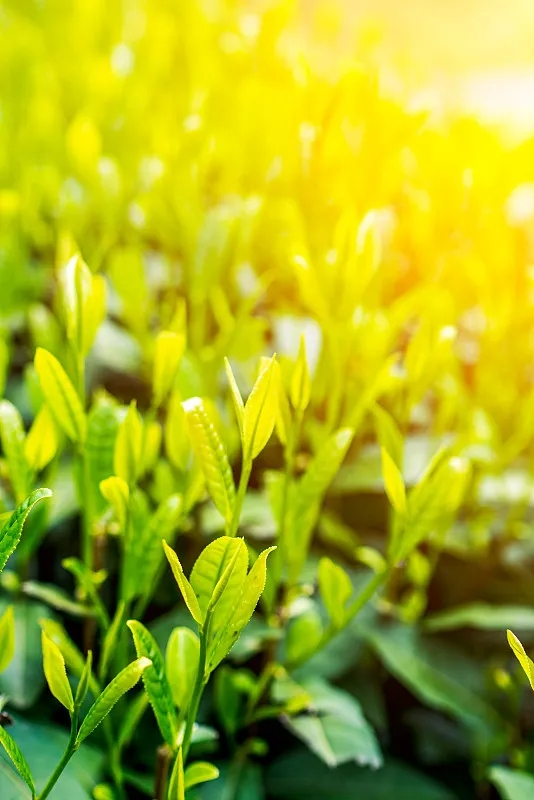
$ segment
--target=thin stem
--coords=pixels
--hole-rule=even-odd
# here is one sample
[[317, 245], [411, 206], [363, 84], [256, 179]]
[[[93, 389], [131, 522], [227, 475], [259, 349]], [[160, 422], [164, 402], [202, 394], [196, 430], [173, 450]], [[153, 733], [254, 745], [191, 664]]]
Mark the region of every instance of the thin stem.
[[197, 716], [201, 698], [207, 681], [206, 674], [207, 638], [209, 627], [209, 619], [200, 637], [200, 648], [199, 661], [197, 675], [192, 697], [188, 710], [187, 718], [182, 747], [184, 764], [186, 763], [187, 758], [191, 742], [194, 724]]
[[243, 457], [243, 461], [238, 489], [231, 521], [228, 530], [228, 535], [232, 537], [236, 535], [238, 530], [240, 521], [243, 504], [247, 489], [252, 467], [252, 458], [248, 455]]
[[154, 790], [154, 796], [155, 800], [165, 800], [170, 766], [171, 757], [172, 753], [168, 745], [161, 745], [157, 750], [156, 772]]
[[71, 730], [68, 743], [64, 753], [61, 759], [42, 792], [38, 796], [37, 800], [45, 800], [49, 795], [59, 779], [73, 755], [76, 749], [76, 742], [78, 717], [78, 712], [76, 708], [72, 715], [71, 722]]
[[379, 587], [383, 585], [391, 574], [392, 569], [391, 567], [383, 571], [375, 574], [358, 595], [347, 610], [347, 614], [344, 624], [340, 627], [335, 627], [329, 626], [324, 632], [321, 638], [315, 647], [309, 652], [304, 653], [304, 655], [285, 664], [286, 668], [291, 671], [301, 666], [314, 656], [318, 652], [328, 645], [357, 615], [373, 596]]

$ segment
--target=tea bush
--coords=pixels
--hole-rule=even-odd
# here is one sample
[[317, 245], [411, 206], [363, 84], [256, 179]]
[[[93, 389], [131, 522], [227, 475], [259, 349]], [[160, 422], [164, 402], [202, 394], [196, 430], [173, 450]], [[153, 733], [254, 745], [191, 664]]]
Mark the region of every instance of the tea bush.
[[0, 797], [114, 800], [147, 797], [159, 800], [378, 799], [527, 798], [534, 796], [533, 717], [522, 668], [534, 686], [528, 650], [534, 639], [532, 568], [534, 410], [532, 308], [534, 297], [534, 172], [531, 139], [514, 145], [475, 119], [416, 108], [407, 93], [391, 92], [381, 52], [362, 41], [358, 59], [342, 64], [316, 13], [305, 32], [294, 2], [78, 0], [67, 3], [3, 0], [0, 69], [0, 379], [1, 503], [0, 734]]

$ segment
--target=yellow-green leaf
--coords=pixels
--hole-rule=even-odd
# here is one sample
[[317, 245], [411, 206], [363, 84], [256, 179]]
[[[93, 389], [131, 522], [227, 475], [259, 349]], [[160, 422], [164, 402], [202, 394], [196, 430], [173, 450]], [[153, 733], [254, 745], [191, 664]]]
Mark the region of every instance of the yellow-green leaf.
[[231, 520], [233, 512], [235, 499], [235, 486], [232, 473], [224, 446], [201, 398], [195, 397], [184, 402], [183, 406], [188, 424], [192, 446], [205, 477], [207, 487], [214, 503], [219, 511], [227, 522]]
[[130, 494], [129, 487], [125, 480], [117, 476], [111, 476], [100, 482], [100, 491], [112, 508], [119, 524], [121, 531], [125, 531], [128, 510], [129, 498]]
[[155, 342], [153, 384], [154, 406], [157, 408], [162, 404], [173, 385], [180, 361], [183, 355], [185, 348], [185, 336], [171, 331], [163, 331], [158, 334]]
[[22, 418], [17, 408], [7, 400], [1, 400], [0, 405], [0, 437], [4, 454], [9, 468], [9, 475], [13, 488], [16, 501], [21, 502], [30, 491], [30, 469], [25, 454], [25, 433]]
[[382, 460], [382, 468], [384, 483], [387, 495], [394, 510], [400, 514], [404, 514], [406, 510], [406, 492], [402, 476], [399, 469], [385, 448], [381, 448]]
[[57, 424], [72, 441], [81, 443], [85, 440], [86, 432], [86, 417], [78, 395], [72, 383], [58, 360], [50, 352], [38, 347], [35, 358], [35, 366], [43, 394], [51, 412]]
[[59, 273], [68, 338], [73, 342], [78, 353], [85, 356], [91, 348], [98, 328], [105, 317], [106, 303], [106, 289], [104, 279], [100, 276], [94, 276], [79, 255], [74, 255]]
[[52, 460], [56, 454], [58, 446], [58, 429], [53, 417], [47, 404], [44, 403], [37, 414], [25, 440], [24, 452], [27, 460], [31, 468], [36, 471], [44, 469]]
[[9, 606], [0, 619], [0, 673], [4, 671], [12, 660], [15, 650], [15, 624], [13, 607]]
[[353, 589], [350, 579], [344, 569], [334, 563], [331, 559], [325, 557], [320, 560], [318, 570], [318, 580], [320, 593], [330, 618], [335, 627], [340, 628], [344, 623], [346, 616], [346, 604], [352, 595]]
[[164, 431], [165, 449], [168, 457], [172, 465], [183, 472], [187, 470], [191, 449], [186, 416], [179, 394], [175, 391], [171, 395], [168, 407], [167, 417]]
[[275, 376], [275, 357], [274, 355], [262, 369], [245, 404], [243, 423], [243, 437], [245, 458], [255, 458], [265, 447], [272, 433], [275, 424], [278, 408], [278, 399], [277, 394], [278, 382]]
[[224, 360], [227, 377], [229, 385], [231, 391], [232, 399], [241, 437], [243, 437], [244, 413], [244, 403], [240, 391], [238, 387], [230, 364], [226, 357]]
[[165, 541], [163, 541], [164, 550], [174, 576], [185, 602], [194, 620], [201, 626], [203, 622], [203, 615], [200, 608], [198, 600], [192, 587], [185, 575], [179, 559], [173, 549], [169, 547]]
[[165, 657], [166, 673], [171, 689], [175, 705], [182, 711], [188, 707], [193, 691], [197, 674], [200, 650], [200, 642], [198, 637], [191, 629], [184, 627], [178, 627], [173, 630], [168, 640]]
[[529, 681], [531, 687], [534, 691], [534, 663], [526, 653], [524, 647], [520, 641], [511, 630], [507, 630], [507, 638], [509, 644], [525, 673]]
[[43, 669], [50, 690], [53, 696], [71, 713], [74, 711], [74, 702], [71, 688], [66, 673], [65, 661], [59, 647], [42, 630]]
[[121, 478], [130, 486], [136, 482], [142, 467], [143, 443], [143, 423], [134, 400], [130, 405], [124, 419], [120, 425], [115, 443], [114, 460], [114, 473]]
[[17, 744], [4, 728], [0, 726], [0, 744], [4, 749], [20, 776], [25, 782], [32, 793], [32, 797], [36, 797], [36, 790], [29, 766], [22, 752]]
[[305, 341], [304, 336], [301, 336], [299, 350], [296, 363], [293, 372], [291, 380], [290, 395], [291, 403], [294, 409], [302, 412], [306, 410], [310, 400], [311, 386], [311, 382], [307, 359]]

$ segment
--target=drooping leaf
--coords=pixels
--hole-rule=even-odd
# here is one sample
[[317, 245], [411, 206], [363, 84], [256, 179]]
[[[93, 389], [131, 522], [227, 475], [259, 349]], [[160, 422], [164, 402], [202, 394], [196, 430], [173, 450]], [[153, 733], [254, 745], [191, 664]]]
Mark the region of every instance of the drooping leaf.
[[235, 487], [232, 473], [224, 446], [208, 413], [202, 400], [198, 397], [190, 399], [183, 403], [183, 408], [187, 419], [192, 446], [204, 474], [208, 490], [216, 507], [227, 522], [232, 518], [235, 499]]
[[86, 417], [79, 397], [72, 383], [58, 360], [50, 352], [38, 347], [35, 357], [35, 367], [40, 383], [42, 391], [51, 413], [56, 423], [74, 443], [83, 443], [86, 437]]
[[132, 634], [138, 658], [145, 657], [151, 661], [151, 665], [143, 671], [142, 680], [163, 738], [171, 748], [175, 747], [177, 735], [177, 719], [170, 687], [167, 679], [164, 662], [160, 649], [150, 632], [138, 621], [130, 620], [127, 624]]
[[152, 664], [148, 658], [142, 657], [131, 663], [118, 674], [106, 687], [88, 711], [78, 732], [76, 743], [77, 747], [95, 730], [110, 712], [123, 695], [137, 684], [144, 670]]
[[172, 632], [168, 640], [165, 658], [165, 669], [175, 705], [181, 710], [187, 708], [193, 692], [198, 667], [200, 648], [200, 642], [198, 636], [187, 627], [176, 627]]

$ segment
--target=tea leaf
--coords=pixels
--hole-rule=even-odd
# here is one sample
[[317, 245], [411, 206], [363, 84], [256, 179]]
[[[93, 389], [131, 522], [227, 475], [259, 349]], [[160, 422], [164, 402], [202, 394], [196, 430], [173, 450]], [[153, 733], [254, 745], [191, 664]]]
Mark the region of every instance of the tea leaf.
[[8, 400], [1, 400], [0, 405], [0, 439], [9, 470], [9, 476], [14, 492], [15, 499], [18, 504], [28, 495], [30, 488], [30, 470], [25, 454], [25, 432], [21, 416], [17, 409]]
[[128, 509], [130, 492], [128, 484], [121, 478], [117, 476], [111, 476], [100, 482], [100, 489], [102, 494], [111, 506], [119, 523], [121, 531], [125, 531]]
[[15, 549], [21, 537], [23, 527], [30, 512], [37, 502], [45, 498], [52, 497], [52, 492], [48, 489], [42, 488], [35, 491], [22, 503], [18, 507], [13, 513], [8, 521], [0, 531], [0, 573], [3, 569], [8, 559]]
[[512, 631], [507, 630], [507, 639], [510, 646], [520, 664], [528, 679], [531, 687], [534, 691], [534, 663], [530, 657], [526, 653], [522, 644]]
[[207, 762], [200, 762], [200, 761], [189, 765], [185, 770], [184, 783], [184, 787], [186, 791], [196, 785], [217, 779], [219, 776], [219, 769], [213, 765]]
[[0, 618], [0, 673], [4, 671], [11, 661], [14, 655], [15, 649], [15, 622], [13, 606], [9, 606]]
[[384, 481], [386, 492], [393, 508], [397, 513], [403, 515], [406, 511], [406, 493], [403, 480], [400, 471], [391, 457], [384, 447], [381, 451], [382, 457], [382, 466]]
[[[240, 586], [246, 575], [248, 564], [248, 555], [246, 547], [242, 539], [223, 536], [210, 543], [202, 552], [196, 561], [190, 576], [191, 585], [197, 598], [201, 613], [204, 620], [217, 586], [229, 566], [233, 569], [227, 575], [227, 583], [224, 601], [219, 600], [219, 607], [215, 609], [212, 625], [218, 625], [219, 619], [233, 603]], [[231, 584], [227, 584], [231, 576]]]
[[32, 794], [32, 798], [36, 797], [36, 790], [29, 766], [22, 752], [17, 744], [4, 728], [0, 726], [0, 743], [19, 774], [29, 788]]
[[47, 404], [43, 404], [36, 416], [32, 426], [27, 434], [24, 446], [24, 452], [27, 462], [34, 471], [38, 472], [45, 468], [55, 456], [58, 448], [58, 432], [56, 424]]
[[97, 331], [105, 316], [106, 295], [104, 279], [100, 276], [94, 276], [79, 255], [74, 255], [59, 273], [66, 319], [67, 336], [75, 345], [77, 352], [84, 355], [88, 353], [91, 348]]
[[141, 471], [141, 467], [143, 451], [143, 425], [141, 417], [137, 410], [135, 402], [131, 402], [125, 417], [119, 427], [115, 444], [114, 461], [114, 473], [121, 478], [130, 486], [135, 483]]
[[240, 391], [238, 387], [230, 364], [227, 358], [224, 359], [226, 373], [232, 396], [232, 399], [241, 437], [243, 442], [244, 411], [244, 403]]
[[297, 359], [291, 380], [290, 397], [292, 406], [296, 410], [301, 412], [305, 411], [310, 401], [311, 383], [310, 375], [307, 360], [305, 338], [301, 336], [299, 349]]
[[167, 418], [164, 430], [165, 446], [167, 455], [173, 466], [183, 472], [187, 470], [190, 455], [191, 451], [186, 414], [182, 406], [179, 394], [176, 392], [172, 392], [168, 406]]
[[198, 668], [200, 648], [200, 642], [198, 636], [188, 628], [180, 627], [173, 630], [168, 640], [165, 659], [165, 668], [167, 677], [172, 693], [175, 705], [182, 711], [188, 707], [193, 691]]
[[175, 746], [177, 735], [177, 720], [171, 690], [166, 676], [163, 658], [159, 648], [151, 633], [138, 621], [130, 620], [127, 624], [132, 634], [138, 658], [143, 656], [151, 660], [151, 665], [144, 670], [142, 677], [143, 683], [154, 712], [160, 731], [164, 739], [171, 748]]
[[137, 684], [144, 670], [152, 664], [148, 658], [142, 657], [131, 663], [119, 673], [103, 691], [89, 710], [78, 732], [76, 740], [76, 747], [80, 746], [83, 741], [89, 736], [110, 712], [123, 695]]
[[182, 567], [176, 554], [167, 544], [164, 539], [163, 544], [165, 554], [171, 567], [173, 574], [178, 585], [184, 600], [194, 620], [202, 626], [204, 617], [201, 611], [198, 600], [191, 585], [185, 576]]
[[244, 407], [243, 424], [244, 457], [253, 459], [263, 450], [271, 436], [275, 423], [278, 408], [277, 391], [277, 382], [275, 378], [275, 356], [273, 356], [262, 370], [255, 383]]
[[209, 492], [215, 505], [225, 520], [229, 522], [232, 517], [235, 499], [235, 487], [232, 473], [224, 447], [201, 398], [195, 397], [183, 403], [183, 407], [187, 420], [193, 449], [203, 471]]
[[155, 343], [153, 387], [154, 397], [154, 405], [157, 409], [163, 403], [173, 384], [185, 347], [185, 339], [184, 335], [169, 331], [163, 331], [158, 334]]
[[50, 690], [53, 696], [72, 714], [74, 709], [74, 702], [71, 688], [67, 677], [64, 658], [58, 646], [42, 631], [43, 664], [44, 672]]
[[38, 347], [35, 357], [35, 367], [40, 383], [42, 391], [51, 413], [57, 424], [74, 443], [83, 443], [86, 436], [86, 420], [83, 408], [75, 388], [58, 360], [50, 352]]
[[92, 682], [92, 652], [89, 650], [87, 654], [85, 665], [78, 684], [74, 701], [75, 708], [79, 709], [86, 697]]
[[168, 800], [185, 800], [185, 780], [183, 762], [182, 748], [180, 748], [174, 764], [169, 786], [168, 796]]
[[341, 567], [335, 564], [328, 558], [322, 558], [319, 563], [318, 572], [319, 589], [324, 603], [331, 620], [335, 627], [341, 627], [345, 621], [346, 611], [345, 607], [352, 594], [353, 590], [352, 584], [348, 575]]

